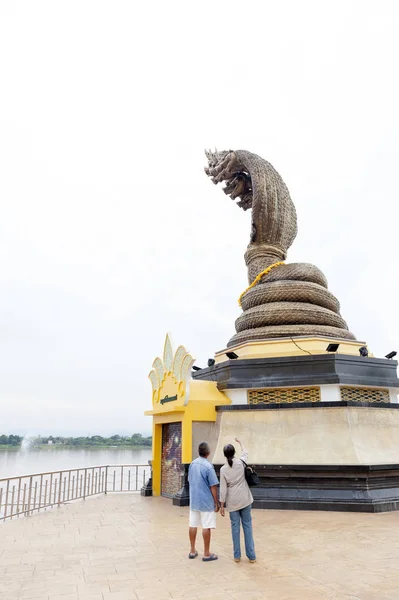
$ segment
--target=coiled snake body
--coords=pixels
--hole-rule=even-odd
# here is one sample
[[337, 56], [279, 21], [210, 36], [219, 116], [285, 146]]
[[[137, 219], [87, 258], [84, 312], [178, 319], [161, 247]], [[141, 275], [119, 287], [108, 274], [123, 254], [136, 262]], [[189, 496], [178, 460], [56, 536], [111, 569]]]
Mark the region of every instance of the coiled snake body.
[[[355, 339], [340, 315], [339, 301], [327, 290], [327, 280], [321, 271], [313, 265], [304, 263], [281, 264], [263, 276], [260, 282], [245, 293], [242, 299], [243, 312], [236, 321], [236, 333], [228, 343], [228, 348], [247, 341], [284, 337], [321, 336], [334, 338]], [[208, 164], [205, 171], [215, 184], [225, 182], [226, 186], [223, 191], [234, 200], [239, 199], [237, 203], [244, 210], [252, 209], [252, 222], [250, 243], [245, 254], [245, 259], [248, 269], [248, 279], [250, 284], [268, 267], [284, 260], [297, 234], [297, 220], [296, 211], [287, 187], [281, 177], [270, 163], [256, 155], [243, 150], [206, 153]]]

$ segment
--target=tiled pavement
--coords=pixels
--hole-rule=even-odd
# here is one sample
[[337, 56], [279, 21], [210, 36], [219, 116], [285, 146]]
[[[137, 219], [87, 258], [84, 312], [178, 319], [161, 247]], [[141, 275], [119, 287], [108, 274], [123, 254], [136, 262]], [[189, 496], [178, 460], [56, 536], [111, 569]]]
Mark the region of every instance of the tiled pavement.
[[188, 509], [173, 507], [168, 499], [156, 498], [142, 498], [137, 495], [108, 495], [81, 501], [28, 518], [0, 524], [0, 600], [133, 600], [189, 598], [195, 600], [267, 599], [274, 600], [399, 600], [399, 512], [378, 515], [341, 513], [254, 510], [253, 515], [258, 562], [250, 565], [246, 559], [237, 565], [232, 560], [229, 520], [218, 517], [218, 528], [214, 534], [212, 550], [219, 554], [219, 561], [204, 564], [200, 559], [188, 560], [187, 525]]

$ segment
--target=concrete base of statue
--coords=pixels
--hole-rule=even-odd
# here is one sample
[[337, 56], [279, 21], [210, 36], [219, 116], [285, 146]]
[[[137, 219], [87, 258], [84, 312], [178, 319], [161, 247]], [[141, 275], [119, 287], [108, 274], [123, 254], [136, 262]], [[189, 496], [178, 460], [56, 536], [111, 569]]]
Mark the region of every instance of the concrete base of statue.
[[[215, 365], [194, 374], [195, 379], [217, 381], [218, 389], [229, 397], [233, 404], [217, 407], [218, 418], [214, 424], [193, 424], [193, 451], [199, 441], [206, 438], [214, 449], [211, 459], [218, 469], [224, 463], [223, 446], [234, 442], [235, 437], [242, 439], [249, 452], [249, 460], [260, 476], [261, 484], [253, 489], [255, 508], [269, 508], [370, 511], [374, 512], [399, 509], [399, 418], [397, 361], [360, 356], [358, 350], [360, 342], [349, 342], [352, 354], [333, 353], [313, 354], [261, 356], [259, 346], [234, 349], [239, 358], [221, 360], [223, 353], [217, 353], [218, 361]], [[320, 346], [320, 339], [306, 342], [297, 340], [298, 346]], [[277, 341], [274, 346], [275, 351], [281, 341]], [[241, 359], [240, 350], [246, 357]]]

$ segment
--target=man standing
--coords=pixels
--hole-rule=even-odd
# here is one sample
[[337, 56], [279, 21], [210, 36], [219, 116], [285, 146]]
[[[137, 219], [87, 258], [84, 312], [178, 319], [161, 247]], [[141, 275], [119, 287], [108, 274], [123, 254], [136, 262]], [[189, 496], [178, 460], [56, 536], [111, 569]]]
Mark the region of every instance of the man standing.
[[202, 560], [206, 562], [217, 560], [218, 556], [210, 552], [211, 529], [216, 528], [216, 514], [219, 510], [219, 504], [217, 491], [218, 481], [213, 465], [207, 460], [210, 454], [210, 449], [207, 442], [201, 442], [198, 448], [199, 457], [192, 462], [189, 468], [190, 512], [189, 523], [189, 536], [191, 547], [189, 558], [193, 559], [197, 557], [198, 553], [195, 546], [198, 525], [202, 527], [202, 532], [204, 544], [204, 555]]

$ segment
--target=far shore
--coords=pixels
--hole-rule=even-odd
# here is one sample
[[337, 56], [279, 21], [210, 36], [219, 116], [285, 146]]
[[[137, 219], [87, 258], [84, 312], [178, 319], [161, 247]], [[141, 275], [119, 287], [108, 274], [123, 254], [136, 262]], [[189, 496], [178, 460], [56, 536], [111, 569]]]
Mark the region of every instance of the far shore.
[[[118, 445], [98, 444], [93, 445], [89, 444], [69, 445], [65, 444], [56, 444], [50, 445], [46, 444], [43, 444], [30, 447], [28, 451], [38, 449], [47, 450], [82, 449], [80, 448], [89, 449], [102, 449], [106, 448], [111, 449], [125, 449], [140, 450], [151, 450], [151, 446], [122, 444]], [[21, 445], [16, 446], [6, 445], [0, 445], [0, 450], [21, 451]]]

